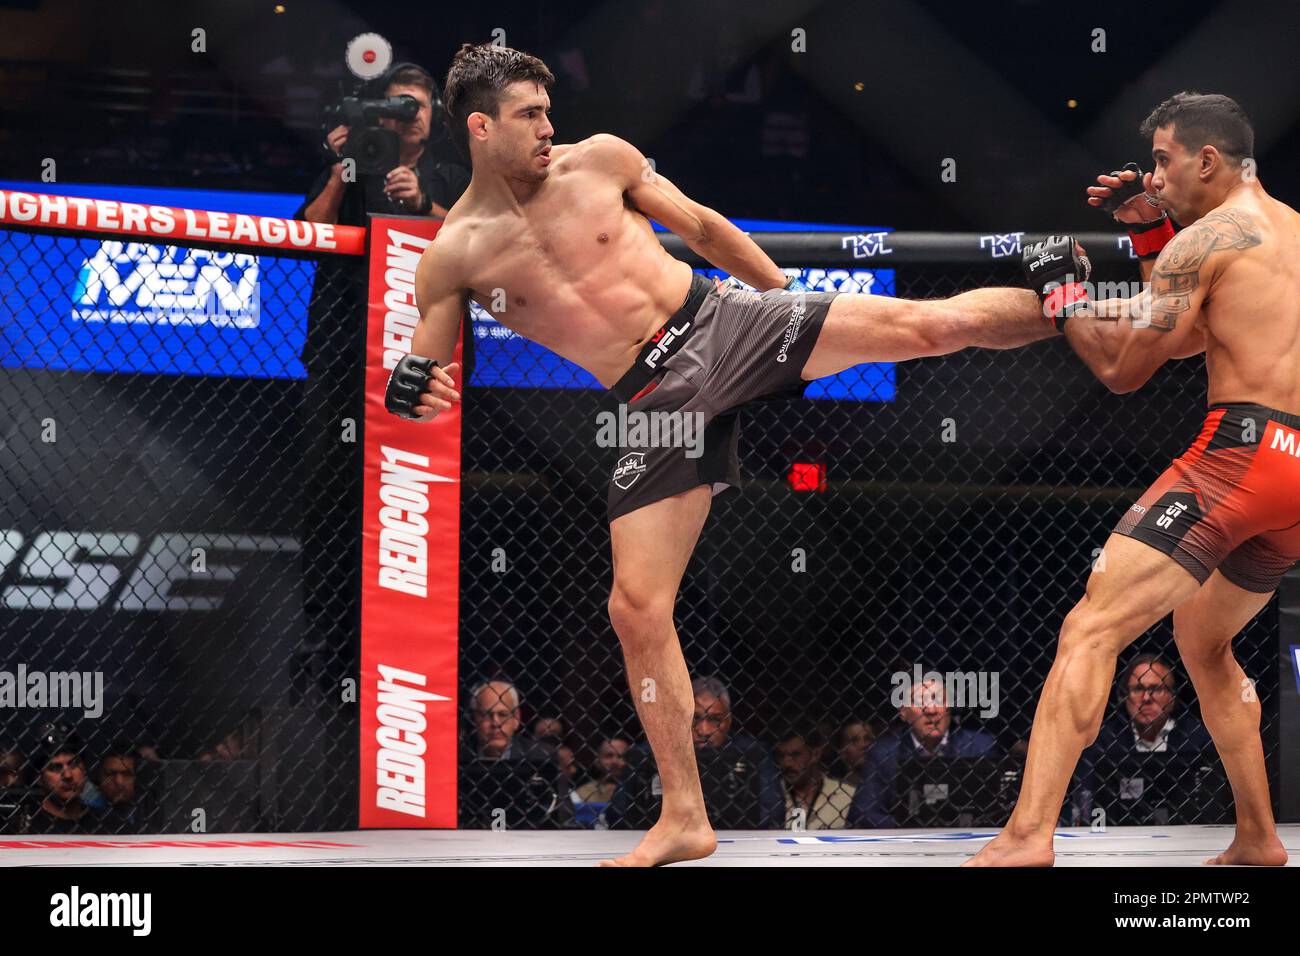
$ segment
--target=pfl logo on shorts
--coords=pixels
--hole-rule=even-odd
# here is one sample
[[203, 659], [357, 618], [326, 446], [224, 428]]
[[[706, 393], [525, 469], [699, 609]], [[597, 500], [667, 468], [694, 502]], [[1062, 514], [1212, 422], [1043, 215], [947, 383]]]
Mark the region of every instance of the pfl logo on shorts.
[[647, 470], [644, 462], [645, 452], [636, 452], [626, 455], [620, 459], [613, 472], [613, 483], [621, 490], [627, 491], [643, 473]]
[[1001, 258], [1020, 255], [1023, 232], [1012, 232], [1014, 233], [989, 235], [980, 237], [980, 249], [990, 248], [992, 258]]
[[668, 355], [672, 344], [692, 326], [689, 321], [677, 327], [663, 327], [651, 339], [655, 346], [645, 359], [645, 364], [651, 368], [656, 368], [659, 360]]

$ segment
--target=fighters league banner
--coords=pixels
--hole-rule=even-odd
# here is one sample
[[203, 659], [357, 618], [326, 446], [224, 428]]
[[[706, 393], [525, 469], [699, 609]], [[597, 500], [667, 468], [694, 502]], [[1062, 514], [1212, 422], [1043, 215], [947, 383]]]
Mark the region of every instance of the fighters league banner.
[[440, 224], [423, 217], [371, 217], [364, 422], [364, 500], [361, 617], [361, 671], [360, 826], [364, 828], [452, 828], [456, 827], [458, 600], [461, 412], [456, 404], [429, 423], [409, 422], [385, 412], [383, 399], [388, 377], [400, 357], [411, 350], [411, 337], [418, 319], [414, 291], [415, 269]]
[[1300, 737], [1300, 565], [1290, 571], [1284, 578], [1279, 589], [1279, 671], [1279, 737], [1280, 743], [1279, 790], [1279, 820], [1283, 822], [1300, 822], [1300, 745], [1296, 745]]

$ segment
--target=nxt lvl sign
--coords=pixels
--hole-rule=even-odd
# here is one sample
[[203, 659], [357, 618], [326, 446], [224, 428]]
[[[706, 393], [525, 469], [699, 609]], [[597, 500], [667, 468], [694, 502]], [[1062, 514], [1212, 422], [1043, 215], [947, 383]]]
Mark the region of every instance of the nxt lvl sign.
[[441, 412], [432, 423], [405, 421], [384, 411], [383, 397], [389, 374], [400, 357], [411, 350], [411, 337], [419, 317], [414, 294], [415, 270], [440, 224], [427, 218], [372, 218], [370, 231], [364, 438], [364, 506], [361, 617], [361, 717], [360, 826], [372, 828], [456, 827], [456, 743], [458, 624], [460, 406]]

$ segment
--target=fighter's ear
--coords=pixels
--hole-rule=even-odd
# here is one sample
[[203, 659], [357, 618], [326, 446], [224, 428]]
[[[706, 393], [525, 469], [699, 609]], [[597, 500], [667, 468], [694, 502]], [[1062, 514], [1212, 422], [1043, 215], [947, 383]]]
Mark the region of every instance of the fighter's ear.
[[1212, 145], [1207, 144], [1201, 148], [1199, 155], [1200, 166], [1199, 171], [1202, 178], [1209, 178], [1224, 161], [1220, 152]]
[[485, 113], [476, 111], [469, 114], [466, 120], [466, 126], [467, 134], [470, 139], [477, 139], [481, 141], [485, 138], [487, 130], [486, 129], [490, 117]]

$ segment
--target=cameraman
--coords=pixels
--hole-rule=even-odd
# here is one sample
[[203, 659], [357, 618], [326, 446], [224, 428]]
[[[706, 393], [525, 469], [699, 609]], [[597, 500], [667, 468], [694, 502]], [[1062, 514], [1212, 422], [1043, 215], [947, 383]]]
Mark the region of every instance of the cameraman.
[[[362, 457], [359, 437], [363, 406], [366, 261], [361, 257], [324, 257], [317, 264], [308, 314], [308, 326], [302, 357], [307, 374], [300, 415], [303, 467], [301, 484], [303, 607], [307, 629], [295, 656], [293, 681], [301, 703], [317, 703], [329, 714], [340, 710], [327, 704], [336, 697], [340, 679], [354, 673], [353, 648], [359, 622]], [[435, 157], [432, 148], [451, 147], [435, 83], [428, 73], [414, 64], [399, 64], [371, 87], [373, 96], [410, 95], [420, 106], [411, 120], [380, 117], [377, 124], [397, 132], [399, 163], [385, 174], [360, 172], [345, 180], [341, 154], [350, 134], [359, 135], [362, 130], [341, 125], [328, 133], [329, 164], [319, 175], [294, 218], [365, 227], [368, 214], [444, 216], [469, 184], [469, 173], [461, 166]], [[341, 739], [349, 739], [347, 728], [337, 728]]]
[[[436, 86], [431, 76], [420, 67], [405, 63], [391, 71], [383, 96], [409, 95], [420, 104], [416, 116], [408, 122], [382, 116], [377, 122], [400, 135], [399, 165], [383, 177], [357, 175], [354, 182], [346, 182], [341, 158], [350, 130], [348, 126], [338, 126], [327, 134], [326, 143], [336, 161], [320, 174], [294, 218], [364, 227], [367, 213], [430, 215], [441, 219], [469, 185], [469, 171], [457, 164], [435, 158], [429, 146], [435, 120], [433, 113]], [[437, 119], [439, 133], [444, 129], [441, 114]]]

